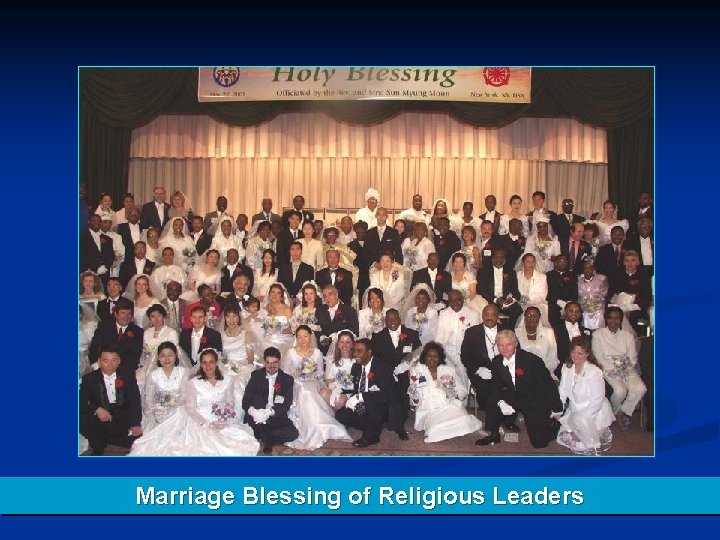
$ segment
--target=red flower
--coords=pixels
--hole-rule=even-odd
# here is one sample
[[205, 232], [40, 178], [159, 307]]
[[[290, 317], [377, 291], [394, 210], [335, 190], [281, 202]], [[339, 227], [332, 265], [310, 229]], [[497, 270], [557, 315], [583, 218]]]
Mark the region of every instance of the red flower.
[[200, 343], [204, 344], [207, 343], [207, 337], [203, 336], [202, 336], [200, 340]]
[[465, 322], [465, 316], [460, 316], [462, 317], [459, 317], [460, 322], [463, 323]]
[[503, 279], [506, 280], [509, 278], [509, 274], [507, 273], [503, 273]]
[[273, 387], [274, 391], [275, 392], [279, 392], [277, 391], [281, 390], [281, 384], [279, 383], [275, 383]]
[[570, 281], [570, 277], [566, 275], [562, 277], [564, 278], [563, 279], [565, 283], [569, 283]]
[[134, 333], [132, 331], [128, 330], [124, 335], [130, 338], [132, 338], [134, 337]]
[[239, 265], [235, 267], [234, 273], [238, 273], [242, 270], [241, 269]]
[[408, 336], [404, 333], [400, 333], [399, 338], [400, 340], [404, 340], [407, 339]]
[[440, 274], [437, 274], [436, 277], [436, 281], [441, 281], [443, 278], [444, 277]]
[[525, 238], [522, 237], [518, 237], [517, 242], [517, 243], [521, 245], [525, 242]]
[[515, 372], [516, 376], [523, 376], [524, 374], [524, 370], [521, 368], [516, 368]]
[[342, 273], [338, 273], [336, 277], [337, 282], [338, 281], [342, 281], [344, 279], [344, 275]]
[[633, 285], [633, 287], [638, 285], [638, 280], [630, 280], [630, 282], [629, 282], [632, 287]]
[[119, 389], [123, 388], [125, 384], [123, 380], [120, 378], [116, 378], [115, 382], [115, 386], [118, 390]]
[[444, 246], [445, 245], [445, 241], [442, 239], [440, 239], [439, 244], [440, 246]]
[[373, 380], [375, 376], [374, 371], [373, 373], [372, 371], [367, 374], [367, 379], [368, 381], [372, 381]]
[[101, 244], [105, 244], [109, 241], [104, 237], [102, 235], [100, 239], [101, 243]]
[[413, 375], [410, 377], [413, 382], [415, 382], [417, 380], [417, 376], [415, 375]]

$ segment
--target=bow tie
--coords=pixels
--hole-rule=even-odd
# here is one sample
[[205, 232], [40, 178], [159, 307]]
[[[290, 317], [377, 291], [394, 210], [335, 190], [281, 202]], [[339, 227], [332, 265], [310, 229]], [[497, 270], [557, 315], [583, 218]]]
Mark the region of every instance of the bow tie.
[[503, 365], [504, 367], [508, 367], [511, 363], [511, 361], [509, 359], [503, 358]]
[[116, 380], [116, 373], [111, 374], [113, 375], [103, 375], [105, 381], [108, 382], [112, 383], [113, 382]]

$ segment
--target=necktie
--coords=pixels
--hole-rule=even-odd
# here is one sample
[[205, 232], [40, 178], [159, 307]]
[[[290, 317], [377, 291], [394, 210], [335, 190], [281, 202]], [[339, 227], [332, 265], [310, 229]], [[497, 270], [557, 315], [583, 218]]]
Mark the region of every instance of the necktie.
[[123, 330], [121, 326], [118, 330], [118, 340], [121, 340], [123, 335]]
[[572, 226], [572, 214], [568, 214], [566, 215], [568, 220], [568, 221], [571, 226]]
[[172, 322], [173, 326], [176, 326], [178, 320], [178, 316], [176, 304], [173, 302], [171, 305], [171, 310]]
[[363, 392], [367, 391], [366, 387], [367, 383], [365, 368], [363, 365], [362, 369], [358, 392]]
[[298, 269], [298, 265], [295, 263], [293, 263], [292, 265], [292, 269], [293, 283], [296, 279], [296, 277]]
[[620, 262], [620, 248], [619, 246], [615, 246], [616, 262], [619, 266]]
[[575, 240], [571, 240], [572, 243], [570, 257], [570, 267], [571, 269], [575, 267], [575, 261], [577, 254], [577, 243]]

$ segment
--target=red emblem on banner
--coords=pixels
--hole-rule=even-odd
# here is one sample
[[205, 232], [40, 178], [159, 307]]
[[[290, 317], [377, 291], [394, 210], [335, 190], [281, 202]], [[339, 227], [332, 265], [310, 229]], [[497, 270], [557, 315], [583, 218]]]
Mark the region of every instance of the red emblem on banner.
[[487, 85], [495, 87], [499, 87], [507, 85], [510, 79], [510, 68], [493, 67], [491, 68], [483, 68], [483, 74], [484, 80]]

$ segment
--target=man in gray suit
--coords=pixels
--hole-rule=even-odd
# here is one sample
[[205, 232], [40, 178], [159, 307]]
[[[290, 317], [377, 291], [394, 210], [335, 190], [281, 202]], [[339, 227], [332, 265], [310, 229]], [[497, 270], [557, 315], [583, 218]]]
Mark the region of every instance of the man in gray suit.
[[252, 216], [252, 220], [251, 223], [253, 224], [258, 221], [268, 221], [272, 223], [280, 221], [281, 217], [280, 215], [272, 212], [273, 201], [269, 198], [264, 198], [261, 203], [262, 211]]

